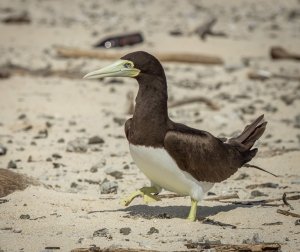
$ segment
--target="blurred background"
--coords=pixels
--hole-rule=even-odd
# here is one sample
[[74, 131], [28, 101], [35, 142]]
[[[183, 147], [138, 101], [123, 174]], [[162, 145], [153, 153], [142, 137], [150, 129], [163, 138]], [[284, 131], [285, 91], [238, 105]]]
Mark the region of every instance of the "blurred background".
[[[77, 193], [98, 197], [111, 193], [115, 199], [149, 183], [132, 162], [124, 134], [124, 122], [131, 117], [134, 107], [134, 99], [138, 87], [134, 79], [112, 78], [90, 81], [81, 79], [86, 73], [107, 65], [129, 52], [143, 50], [152, 53], [162, 61], [168, 81], [170, 116], [173, 120], [187, 124], [192, 127], [206, 130], [217, 136], [234, 136], [247, 124], [263, 113], [268, 123], [267, 130], [258, 143], [259, 151], [255, 163], [262, 165], [267, 169], [284, 177], [276, 180], [283, 187], [295, 189], [299, 183], [300, 115], [300, 0], [278, 1], [233, 0], [179, 1], [113, 0], [109, 1], [83, 0], [64, 1], [58, 0], [1, 0], [0, 7], [0, 167], [35, 177], [42, 183], [61, 192]], [[212, 192], [216, 194], [239, 192], [240, 198], [246, 199], [254, 197], [249, 189], [245, 188], [245, 183], [263, 182], [273, 178], [251, 171], [240, 171], [230, 182], [215, 186]], [[281, 192], [266, 188], [264, 194], [281, 196]]]

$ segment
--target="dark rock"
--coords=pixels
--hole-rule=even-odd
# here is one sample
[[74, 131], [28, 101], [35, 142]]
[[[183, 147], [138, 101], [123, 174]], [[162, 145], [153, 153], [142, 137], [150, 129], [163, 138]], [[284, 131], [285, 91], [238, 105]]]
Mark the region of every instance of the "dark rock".
[[165, 213], [160, 213], [162, 214], [158, 214], [157, 217], [157, 218], [162, 219], [171, 219], [171, 216], [169, 214]]
[[30, 219], [30, 215], [28, 214], [22, 214], [21, 216], [20, 214], [20, 219]]
[[110, 167], [106, 169], [105, 168], [105, 173], [115, 178], [116, 179], [121, 179], [123, 176], [123, 172], [120, 171], [114, 168]]
[[131, 232], [131, 228], [127, 227], [122, 228], [120, 229], [120, 233], [122, 233], [124, 235], [129, 235]]
[[130, 169], [130, 166], [127, 164], [123, 166], [123, 169], [127, 170]]
[[159, 233], [159, 230], [154, 227], [151, 227], [149, 231], [147, 233], [148, 235], [152, 235], [154, 233]]
[[63, 157], [59, 154], [57, 153], [53, 153], [55, 154], [52, 154], [52, 157], [55, 159], [60, 159]]
[[215, 196], [217, 194], [213, 192], [211, 192], [210, 191], [206, 194], [209, 196]]
[[43, 139], [48, 137], [48, 130], [46, 129], [42, 130], [41, 129], [38, 133], [38, 135], [33, 138], [35, 139]]
[[254, 184], [246, 186], [246, 189], [250, 189], [261, 188], [278, 188], [279, 186], [279, 184], [270, 182], [268, 182], [266, 183], [258, 184]]
[[104, 180], [100, 185], [100, 193], [103, 194], [117, 193], [118, 187], [118, 183], [115, 181], [110, 181], [106, 179], [104, 179]]
[[64, 138], [61, 138], [56, 141], [59, 143], [64, 143], [65, 142]]
[[75, 182], [72, 182], [70, 186], [72, 188], [77, 188], [78, 186], [79, 185]]
[[9, 162], [7, 166], [7, 168], [12, 169], [17, 169], [17, 164], [13, 161], [12, 160], [10, 161]]
[[115, 117], [114, 116], [113, 121], [120, 126], [123, 126], [126, 121], [127, 120], [123, 118], [119, 118]]
[[48, 157], [46, 160], [46, 162], [52, 162], [52, 158]]
[[242, 174], [239, 174], [237, 178], [234, 179], [236, 180], [243, 180], [249, 177], [251, 177], [246, 173], [241, 173]]
[[7, 148], [0, 144], [0, 156], [3, 155], [5, 155], [7, 151]]
[[73, 140], [72, 140], [67, 143], [67, 148], [65, 149], [69, 152], [75, 152], [82, 153], [87, 152], [88, 146], [87, 148], [88, 140], [85, 138], [77, 138]]
[[298, 219], [295, 221], [295, 225], [300, 225], [300, 219]]
[[103, 144], [104, 142], [104, 141], [101, 137], [97, 136], [92, 136], [94, 137], [90, 137], [88, 141], [88, 144]]
[[251, 197], [253, 198], [257, 197], [268, 196], [268, 195], [258, 190], [255, 190], [251, 192]]
[[95, 231], [94, 230], [93, 237], [105, 237], [110, 239], [112, 238], [110, 234], [109, 233], [108, 229], [107, 228], [103, 228]]
[[53, 168], [56, 169], [61, 167], [61, 164], [59, 163], [54, 162], [53, 164]]

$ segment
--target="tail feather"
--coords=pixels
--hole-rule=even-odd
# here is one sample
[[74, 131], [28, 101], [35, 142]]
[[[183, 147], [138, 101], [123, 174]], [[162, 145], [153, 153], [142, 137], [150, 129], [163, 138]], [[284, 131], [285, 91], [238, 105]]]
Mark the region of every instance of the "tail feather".
[[[259, 116], [254, 122], [249, 125], [246, 126], [244, 130], [239, 136], [229, 139], [228, 142], [230, 144], [238, 147], [238, 149], [242, 152], [250, 151], [255, 142], [261, 137], [265, 130], [267, 122], [264, 121], [264, 115]], [[253, 153], [254, 155], [257, 153]]]

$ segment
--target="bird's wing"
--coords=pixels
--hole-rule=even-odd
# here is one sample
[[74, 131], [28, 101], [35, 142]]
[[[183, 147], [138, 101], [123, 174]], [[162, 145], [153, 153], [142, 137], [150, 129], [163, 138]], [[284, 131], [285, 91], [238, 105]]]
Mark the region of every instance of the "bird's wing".
[[165, 134], [164, 145], [165, 148], [175, 161], [180, 169], [190, 173], [193, 177], [199, 181], [214, 182], [220, 182], [226, 179], [236, 172], [238, 168], [242, 166], [242, 162], [240, 154], [238, 150], [216, 138], [207, 132], [193, 129], [181, 124], [177, 124]]

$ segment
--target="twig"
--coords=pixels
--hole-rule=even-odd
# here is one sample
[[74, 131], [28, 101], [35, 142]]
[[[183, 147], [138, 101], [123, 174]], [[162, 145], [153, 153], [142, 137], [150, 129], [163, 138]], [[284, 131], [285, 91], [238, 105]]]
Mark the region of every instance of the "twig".
[[300, 60], [300, 54], [294, 53], [289, 51], [284, 48], [279, 46], [274, 46], [276, 47], [271, 47], [270, 52], [270, 54], [271, 58], [275, 60], [286, 59]]
[[[92, 58], [104, 60], [115, 60], [124, 56], [125, 52], [114, 51], [102, 50], [98, 49], [98, 50], [85, 49], [65, 47], [57, 47], [56, 49], [58, 57], [69, 58]], [[209, 55], [185, 53], [153, 53], [160, 61], [167, 62], [177, 62], [188, 63], [209, 64], [218, 65], [223, 64], [223, 60], [219, 57]]]
[[285, 205], [288, 206], [291, 210], [295, 210], [294, 209], [287, 201], [287, 197], [286, 193], [283, 193], [282, 199]]
[[234, 193], [235, 194], [223, 195], [209, 198], [204, 199], [206, 200], [204, 201], [218, 201], [222, 200], [235, 199], [239, 199], [239, 198], [238, 194]]
[[201, 39], [204, 40], [207, 38], [205, 37], [211, 33], [211, 31], [212, 27], [216, 24], [217, 20], [217, 19], [213, 17], [214, 18], [211, 18], [207, 21], [195, 29], [194, 32], [195, 33], [200, 36]]
[[202, 102], [204, 103], [213, 110], [219, 110], [219, 106], [217, 105], [209, 99], [205, 97], [199, 96], [198, 97], [188, 98], [184, 98], [180, 100], [174, 101], [169, 103], [168, 107], [171, 108], [172, 108], [184, 105], [198, 102]]
[[300, 80], [300, 76], [293, 76], [281, 74], [273, 73], [269, 71], [265, 70], [256, 70], [248, 73], [248, 78], [254, 80], [260, 80], [262, 81], [274, 78], [277, 78], [286, 80], [290, 81], [291, 80], [299, 81]]
[[128, 248], [105, 248], [101, 249], [100, 247], [93, 246], [95, 247], [85, 248], [80, 248], [72, 249], [71, 252], [157, 252], [154, 250], [136, 249]]
[[245, 164], [242, 166], [250, 168], [254, 168], [258, 170], [262, 171], [274, 176], [274, 177], [278, 177], [278, 176], [260, 167], [255, 165], [249, 164]]
[[204, 224], [214, 225], [224, 227], [229, 227], [233, 229], [234, 229], [238, 228], [234, 225], [221, 222], [217, 221], [207, 218], [206, 218], [201, 222]]
[[276, 209], [278, 210], [276, 212], [280, 214], [287, 215], [285, 216], [290, 216], [298, 218], [300, 218], [300, 214], [295, 213], [280, 209]]
[[197, 242], [193, 243], [189, 243], [184, 245], [189, 249], [214, 249], [214, 251], [219, 252], [246, 252], [244, 251], [251, 252], [272, 251], [280, 251], [281, 247], [281, 245], [277, 243], [269, 243], [249, 244], [213, 244], [202, 242]]

